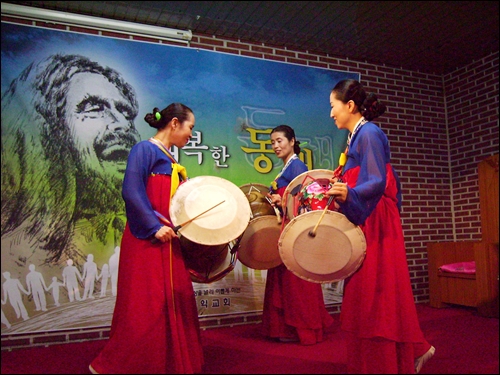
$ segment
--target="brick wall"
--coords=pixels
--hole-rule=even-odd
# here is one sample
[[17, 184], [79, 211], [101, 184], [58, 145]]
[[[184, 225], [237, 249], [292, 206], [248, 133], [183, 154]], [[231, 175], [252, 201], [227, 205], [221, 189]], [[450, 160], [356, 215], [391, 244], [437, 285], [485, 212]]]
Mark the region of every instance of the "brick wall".
[[481, 232], [478, 178], [478, 163], [487, 157], [499, 152], [499, 125], [498, 121], [499, 95], [498, 52], [497, 52], [443, 77], [445, 90], [446, 105], [448, 116], [448, 122], [451, 181], [455, 213], [455, 233], [457, 241], [481, 240]]
[[222, 40], [214, 37], [195, 35], [190, 47], [315, 67], [360, 73], [362, 82], [368, 91], [377, 93], [380, 100], [384, 100], [388, 106], [386, 113], [375, 121], [387, 134], [390, 142], [393, 163], [400, 175], [403, 192], [402, 219], [412, 283], [416, 302], [429, 301], [426, 246], [427, 242], [444, 241], [472, 241], [481, 239], [481, 231], [477, 169], [477, 164], [486, 157], [498, 152], [498, 52], [470, 64], [444, 76], [433, 75], [363, 62], [278, 48], [267, 45], [255, 45], [232, 40]]
[[[393, 164], [399, 173], [403, 190], [402, 220], [413, 289], [416, 301], [425, 302], [429, 301], [426, 242], [480, 240], [481, 234], [477, 165], [482, 159], [498, 152], [498, 51], [444, 76], [432, 75], [398, 68], [324, 55], [311, 54], [306, 51], [293, 51], [268, 45], [243, 43], [237, 40], [221, 39], [205, 35], [194, 35], [189, 48], [202, 49], [260, 59], [264, 59], [308, 66], [360, 73], [361, 81], [369, 92], [375, 92], [388, 106], [386, 113], [376, 121], [387, 134], [391, 145]], [[37, 22], [36, 26], [156, 43], [177, 44], [153, 39], [58, 25]], [[34, 25], [35, 23], [2, 17], [2, 21]], [[224, 318], [211, 322], [205, 322], [205, 326], [226, 324]], [[93, 331], [89, 334], [105, 338], [108, 330], [104, 329], [98, 334]], [[69, 333], [64, 335], [63, 341], [73, 341]], [[2, 337], [2, 349], [4, 349], [4, 337]], [[248, 322], [255, 322], [255, 316]], [[234, 324], [247, 322], [243, 316], [243, 321]]]

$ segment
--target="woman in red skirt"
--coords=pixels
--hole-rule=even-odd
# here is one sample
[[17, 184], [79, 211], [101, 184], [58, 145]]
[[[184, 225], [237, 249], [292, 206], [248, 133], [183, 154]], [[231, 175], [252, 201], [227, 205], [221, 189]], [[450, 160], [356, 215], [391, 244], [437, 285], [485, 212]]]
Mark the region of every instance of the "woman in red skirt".
[[130, 152], [123, 183], [122, 195], [126, 206], [127, 222], [121, 244], [117, 295], [109, 341], [101, 352], [92, 362], [89, 368], [92, 373], [122, 374], [187, 373], [200, 373], [203, 365], [203, 352], [201, 343], [197, 308], [191, 279], [182, 257], [179, 239], [170, 224], [160, 221], [156, 212], [170, 220], [169, 209], [172, 197], [181, 181], [187, 179], [185, 169], [179, 165], [168, 150], [171, 146], [184, 147], [191, 138], [195, 120], [192, 110], [180, 103], [173, 103], [161, 111], [156, 108], [144, 117], [147, 123], [158, 130], [154, 137], [137, 143]]
[[[335, 171], [334, 184], [326, 195], [334, 195], [340, 210], [351, 222], [361, 227], [367, 242], [366, 255], [362, 265], [354, 274], [345, 280], [344, 292], [341, 310], [342, 329], [348, 332], [348, 373], [367, 373], [418, 373], [423, 365], [434, 353], [435, 349], [425, 339], [419, 324], [410, 279], [400, 215], [401, 195], [399, 179], [391, 164], [388, 140], [384, 133], [372, 120], [384, 113], [386, 108], [374, 94], [368, 95], [357, 80], [343, 80], [336, 85], [330, 94], [331, 114], [337, 127], [349, 130], [346, 164]], [[342, 177], [342, 182], [337, 181], [337, 177]]]
[[[267, 273], [262, 320], [265, 335], [283, 342], [296, 341], [303, 345], [312, 345], [323, 341], [324, 330], [334, 322], [326, 309], [321, 285], [300, 278], [286, 268], [285, 264], [280, 264], [279, 266], [269, 269]], [[287, 125], [281, 125], [271, 130], [271, 143], [275, 154], [284, 162], [284, 167], [275, 179], [270, 189], [270, 198], [275, 206], [282, 208], [282, 198], [288, 185], [294, 178], [308, 170], [306, 165], [299, 159], [300, 147], [293, 129]], [[288, 220], [285, 216], [282, 220]]]

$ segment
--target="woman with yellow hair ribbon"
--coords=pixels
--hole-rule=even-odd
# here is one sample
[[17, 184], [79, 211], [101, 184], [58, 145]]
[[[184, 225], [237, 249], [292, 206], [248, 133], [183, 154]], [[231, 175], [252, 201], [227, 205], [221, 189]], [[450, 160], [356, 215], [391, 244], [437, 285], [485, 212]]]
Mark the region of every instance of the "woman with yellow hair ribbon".
[[[126, 205], [127, 222], [121, 244], [117, 296], [109, 340], [105, 347], [89, 366], [91, 373], [200, 373], [204, 362], [201, 342], [197, 308], [191, 279], [183, 259], [179, 240], [170, 223], [169, 211], [171, 199], [180, 183], [188, 178], [186, 171], [168, 151], [173, 145], [181, 149], [189, 142], [196, 119], [191, 109], [180, 103], [173, 103], [161, 111], [156, 108], [145, 116], [145, 121], [157, 130], [156, 136], [135, 144], [129, 155], [122, 188], [122, 195]], [[165, 217], [161, 222], [157, 213]]]

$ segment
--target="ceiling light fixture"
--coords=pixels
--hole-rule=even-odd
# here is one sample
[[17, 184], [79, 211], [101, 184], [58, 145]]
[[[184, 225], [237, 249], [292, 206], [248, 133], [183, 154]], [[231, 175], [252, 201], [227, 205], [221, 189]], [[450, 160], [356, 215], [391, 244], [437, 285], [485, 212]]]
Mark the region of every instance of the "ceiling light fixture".
[[179, 30], [170, 28], [154, 26], [130, 22], [120, 21], [109, 19], [50, 10], [40, 8], [11, 4], [1, 2], [1, 12], [2, 16], [10, 16], [34, 21], [53, 22], [69, 26], [77, 26], [106, 31], [122, 33], [134, 36], [139, 36], [172, 41], [180, 41], [189, 44], [192, 38], [192, 34], [191, 30]]

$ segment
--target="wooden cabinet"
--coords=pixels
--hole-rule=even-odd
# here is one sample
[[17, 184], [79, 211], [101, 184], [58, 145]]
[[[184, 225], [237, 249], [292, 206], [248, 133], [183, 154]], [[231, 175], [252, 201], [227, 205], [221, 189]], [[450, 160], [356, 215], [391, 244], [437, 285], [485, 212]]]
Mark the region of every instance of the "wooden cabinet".
[[481, 221], [482, 241], [484, 242], [499, 243], [499, 154], [495, 154], [485, 159], [478, 164], [479, 189]]
[[[499, 192], [499, 154], [495, 154], [481, 161], [478, 165], [479, 191], [480, 203], [482, 242], [436, 242], [427, 244], [430, 305], [439, 308], [449, 304], [455, 304], [476, 307], [479, 314], [489, 317], [499, 317]], [[475, 261], [476, 271], [475, 275], [456, 273], [440, 272], [438, 268], [444, 264]]]
[[[490, 317], [499, 317], [499, 265], [499, 253], [498, 244], [479, 242], [436, 242], [427, 244], [430, 300], [430, 306], [440, 308], [450, 304], [456, 304], [466, 306], [476, 307], [480, 315]], [[475, 261], [476, 267], [475, 275], [439, 271], [439, 267], [445, 264], [464, 262]]]

